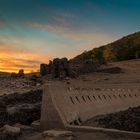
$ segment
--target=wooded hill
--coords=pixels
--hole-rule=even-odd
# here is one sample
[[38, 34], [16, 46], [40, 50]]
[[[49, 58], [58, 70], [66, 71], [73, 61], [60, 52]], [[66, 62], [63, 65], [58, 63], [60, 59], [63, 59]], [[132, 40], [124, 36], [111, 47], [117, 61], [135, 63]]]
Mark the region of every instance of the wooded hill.
[[112, 43], [102, 46], [98, 48], [95, 48], [89, 51], [86, 51], [79, 55], [74, 58], [76, 60], [78, 59], [83, 60], [87, 60], [91, 59], [95, 61], [100, 63], [109, 62], [120, 61], [124, 60], [128, 60], [138, 58], [140, 58], [140, 32], [136, 32], [136, 33], [123, 37], [123, 38], [116, 41]]

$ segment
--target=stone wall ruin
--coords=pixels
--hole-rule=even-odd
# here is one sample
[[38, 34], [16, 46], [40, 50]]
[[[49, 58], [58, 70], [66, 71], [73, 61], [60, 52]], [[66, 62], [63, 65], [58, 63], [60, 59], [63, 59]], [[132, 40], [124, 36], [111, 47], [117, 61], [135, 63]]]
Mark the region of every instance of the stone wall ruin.
[[79, 61], [81, 60], [75, 61], [77, 60], [69, 60], [65, 57], [63, 58], [56, 58], [52, 60], [54, 61], [50, 61], [49, 64], [41, 64], [40, 67], [40, 74], [43, 76], [48, 75], [50, 74], [52, 78], [57, 78], [62, 79], [66, 77], [70, 77], [74, 78], [78, 76], [79, 75], [87, 73], [89, 73], [97, 71], [97, 67], [98, 67], [100, 66], [96, 64], [92, 61], [94, 60]]

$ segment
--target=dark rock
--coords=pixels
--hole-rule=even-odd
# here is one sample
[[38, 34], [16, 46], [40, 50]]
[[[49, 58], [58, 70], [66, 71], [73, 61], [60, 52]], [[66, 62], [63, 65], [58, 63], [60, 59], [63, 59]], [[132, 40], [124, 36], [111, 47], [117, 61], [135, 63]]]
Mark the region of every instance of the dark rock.
[[2, 132], [0, 132], [0, 140], [18, 140], [18, 137], [16, 136], [12, 136], [8, 134], [6, 134]]
[[[38, 89], [39, 90], [31, 91], [26, 93], [20, 94], [16, 94], [4, 95], [0, 97], [0, 104], [2, 104], [1, 106], [0, 119], [0, 126], [2, 126], [6, 124], [12, 124], [19, 123], [26, 124], [30, 124], [34, 121], [40, 119], [41, 104], [42, 96], [42, 90]], [[6, 107], [7, 105], [7, 109]], [[2, 103], [3, 101], [3, 104]]]
[[24, 70], [22, 69], [20, 69], [18, 73], [13, 72], [11, 73], [11, 77], [14, 78], [20, 77], [21, 78], [25, 77]]
[[30, 80], [36, 83], [42, 83], [42, 79], [41, 76], [37, 75], [38, 74], [34, 74], [30, 76], [29, 79]]
[[23, 69], [20, 69], [17, 75], [19, 76], [17, 77], [24, 77], [25, 76], [24, 71]]
[[35, 104], [22, 104], [10, 107], [7, 108], [8, 118], [9, 123], [15, 123], [20, 122], [20, 123], [29, 125], [30, 124], [35, 120], [39, 119], [40, 117], [41, 103], [37, 103]]

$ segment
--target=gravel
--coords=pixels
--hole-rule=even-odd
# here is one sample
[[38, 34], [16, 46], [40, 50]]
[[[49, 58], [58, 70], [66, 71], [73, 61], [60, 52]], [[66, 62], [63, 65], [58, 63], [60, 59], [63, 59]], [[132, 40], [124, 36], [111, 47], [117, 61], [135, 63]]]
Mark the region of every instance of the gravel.
[[93, 118], [82, 124], [84, 125], [91, 126], [95, 126], [107, 128], [111, 128], [116, 129], [129, 131], [140, 132], [140, 107], [137, 107], [133, 108], [129, 108], [128, 110], [122, 111], [115, 113], [99, 116]]

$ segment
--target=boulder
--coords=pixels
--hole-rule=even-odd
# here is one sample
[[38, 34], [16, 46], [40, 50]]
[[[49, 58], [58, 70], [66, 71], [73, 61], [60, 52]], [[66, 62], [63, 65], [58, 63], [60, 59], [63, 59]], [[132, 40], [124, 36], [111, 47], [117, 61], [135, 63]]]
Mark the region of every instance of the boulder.
[[34, 130], [35, 129], [30, 126], [26, 125], [25, 125], [18, 123], [17, 123], [12, 126], [17, 127], [21, 129], [22, 134], [25, 133], [32, 133]]
[[28, 130], [32, 128], [29, 126], [18, 123], [17, 123], [12, 126], [15, 127], [22, 129], [20, 130], [23, 131], [21, 130], [25, 131], [23, 130]]
[[11, 126], [9, 125], [4, 125], [3, 128], [3, 133], [13, 136], [17, 136], [20, 135], [21, 131], [20, 128]]
[[37, 120], [32, 122], [31, 127], [32, 127], [37, 130], [41, 129], [40, 128], [40, 120]]
[[41, 103], [38, 103], [34, 104], [24, 104], [11, 106], [7, 107], [8, 121], [13, 123], [17, 123], [20, 122], [20, 123], [29, 125], [30, 124], [35, 120], [39, 119], [40, 115], [41, 107]]

